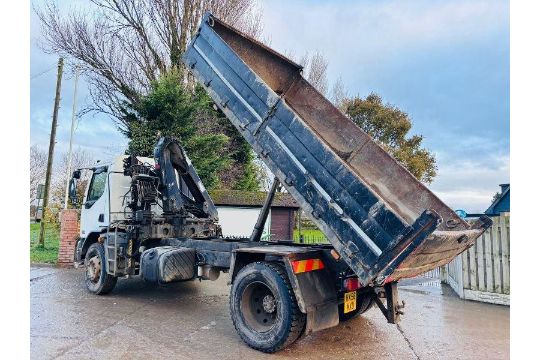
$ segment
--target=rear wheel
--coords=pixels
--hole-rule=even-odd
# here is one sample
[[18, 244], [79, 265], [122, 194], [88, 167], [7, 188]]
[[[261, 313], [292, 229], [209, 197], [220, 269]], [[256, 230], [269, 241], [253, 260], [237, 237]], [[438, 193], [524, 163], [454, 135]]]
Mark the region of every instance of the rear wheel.
[[231, 289], [230, 303], [231, 317], [236, 330], [244, 342], [251, 347], [257, 350], [269, 353], [275, 352], [287, 346], [297, 340], [303, 331], [307, 317], [299, 310], [297, 302], [285, 270], [280, 263], [257, 262], [249, 264], [242, 268], [236, 277]]
[[107, 274], [105, 254], [103, 245], [98, 243], [93, 243], [88, 249], [86, 254], [84, 263], [85, 265], [85, 283], [89, 292], [99, 295], [103, 295], [112, 291], [115, 286], [117, 281], [117, 277]]
[[344, 314], [344, 303], [339, 304], [338, 308], [339, 312], [339, 318], [340, 322], [344, 322], [349, 320], [359, 315], [364, 313], [371, 308], [374, 302], [373, 296], [371, 293], [361, 294], [357, 294], [357, 306], [355, 310]]

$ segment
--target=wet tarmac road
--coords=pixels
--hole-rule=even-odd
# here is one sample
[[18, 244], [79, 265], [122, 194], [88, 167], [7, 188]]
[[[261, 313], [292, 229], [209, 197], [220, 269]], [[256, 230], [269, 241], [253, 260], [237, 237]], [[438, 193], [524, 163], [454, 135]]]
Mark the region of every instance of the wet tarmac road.
[[119, 280], [115, 289], [109, 296], [95, 296], [87, 293], [82, 280], [82, 270], [32, 267], [31, 272], [31, 355], [33, 359], [230, 359], [238, 360], [259, 359], [509, 359], [509, 307], [460, 300], [446, 288], [412, 285], [401, 287], [400, 296], [406, 301], [405, 315], [399, 326], [387, 324], [379, 310], [374, 307], [364, 315], [334, 328], [312, 334], [298, 341], [290, 347], [272, 355], [263, 354], [249, 348], [237, 336], [229, 316], [227, 274], [223, 275], [215, 282], [188, 282], [165, 287], [154, 286], [139, 280]]

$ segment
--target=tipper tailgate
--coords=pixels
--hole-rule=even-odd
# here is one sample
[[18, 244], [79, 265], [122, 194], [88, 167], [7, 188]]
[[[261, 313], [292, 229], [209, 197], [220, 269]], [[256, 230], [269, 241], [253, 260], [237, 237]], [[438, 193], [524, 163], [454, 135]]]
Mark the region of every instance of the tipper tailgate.
[[444, 264], [471, 245], [492, 224], [488, 217], [483, 217], [471, 225], [461, 219], [429, 190], [307, 82], [301, 75], [302, 67], [255, 40], [243, 34], [207, 13], [183, 58], [187, 67], [274, 174], [300, 204], [358, 276], [363, 284], [378, 283], [415, 275]]

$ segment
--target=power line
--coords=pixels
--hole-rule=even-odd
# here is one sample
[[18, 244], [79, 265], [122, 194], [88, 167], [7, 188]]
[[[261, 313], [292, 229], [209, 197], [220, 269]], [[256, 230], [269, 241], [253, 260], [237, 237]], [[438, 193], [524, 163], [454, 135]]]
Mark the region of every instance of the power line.
[[55, 68], [57, 64], [55, 62], [52, 66], [41, 72], [37, 74], [31, 76], [30, 79], [33, 80], [33, 79], [42, 75], [50, 71]]

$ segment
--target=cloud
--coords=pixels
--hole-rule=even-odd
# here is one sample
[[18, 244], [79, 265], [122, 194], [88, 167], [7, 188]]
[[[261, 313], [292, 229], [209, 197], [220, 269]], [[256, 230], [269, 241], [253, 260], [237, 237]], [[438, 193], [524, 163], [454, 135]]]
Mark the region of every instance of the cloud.
[[[439, 47], [447, 48], [460, 44], [477, 40], [495, 32], [508, 28], [508, 1], [447, 1], [417, 0], [411, 1], [395, 0], [393, 1], [377, 1], [313, 2], [267, 1], [263, 2], [263, 15], [265, 27], [265, 35], [272, 40], [272, 45], [281, 50], [301, 54], [307, 51], [322, 51], [333, 66], [339, 67], [351, 58], [357, 59], [361, 66], [383, 62], [392, 57]], [[348, 56], [342, 56], [345, 51]]]
[[483, 213], [489, 206], [496, 191], [479, 191], [469, 190], [471, 191], [463, 190], [443, 191], [434, 191], [435, 194], [446, 204], [455, 210], [460, 209], [465, 211], [470, 214], [474, 214]]
[[510, 159], [508, 155], [495, 154], [481, 158], [454, 158], [454, 162], [447, 158], [445, 161], [439, 163], [439, 172], [434, 182], [430, 187], [441, 199], [451, 207], [455, 209], [463, 209], [470, 213], [475, 213], [482, 212], [488, 208], [495, 193], [500, 191], [499, 184], [510, 182], [509, 174], [510, 170]]
[[436, 158], [439, 163], [454, 163], [464, 161], [469, 161], [482, 162], [483, 165], [489, 168], [490, 166], [497, 167], [499, 158], [509, 158], [509, 136], [498, 136], [492, 133], [481, 134], [467, 134], [462, 131], [447, 131], [443, 129], [438, 134], [433, 133], [428, 137], [425, 138], [425, 145], [431, 149], [435, 149]]
[[364, 29], [368, 27], [377, 26], [379, 36], [377, 40], [392, 44], [392, 48], [397, 49], [410, 48], [410, 46], [433, 45], [451, 46], [455, 42], [460, 43], [474, 39], [488, 34], [504, 25], [507, 14], [507, 3], [499, 1], [391, 1], [371, 3], [367, 8], [359, 4], [363, 8], [357, 8], [358, 13], [350, 12], [348, 14], [365, 24]]
[[500, 190], [499, 184], [510, 182], [510, 167], [509, 144], [508, 136], [498, 138], [494, 138], [472, 134], [459, 134], [448, 132], [441, 132], [435, 141], [429, 141], [429, 145], [436, 148], [435, 154], [437, 159], [438, 173], [434, 181], [429, 187], [446, 203], [454, 209], [463, 209], [470, 213], [484, 212], [490, 204], [494, 194]]

